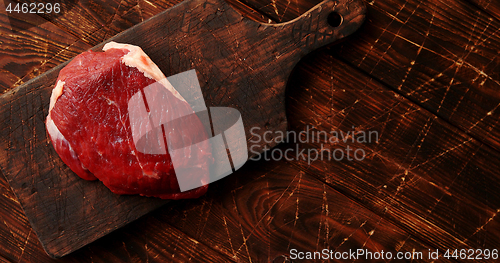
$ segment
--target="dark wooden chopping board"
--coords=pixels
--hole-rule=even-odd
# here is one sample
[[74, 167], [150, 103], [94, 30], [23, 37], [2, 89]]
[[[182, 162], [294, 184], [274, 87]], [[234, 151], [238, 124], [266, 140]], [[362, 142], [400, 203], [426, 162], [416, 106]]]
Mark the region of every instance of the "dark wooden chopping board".
[[[250, 127], [261, 127], [260, 133], [267, 131], [285, 131], [287, 126], [284, 103], [286, 83], [296, 63], [306, 54], [318, 48], [334, 42], [354, 32], [363, 21], [365, 9], [360, 0], [325, 1], [293, 21], [280, 24], [262, 24], [246, 19], [221, 0], [188, 0], [108, 40], [139, 45], [168, 77], [192, 69], [196, 69], [207, 106], [226, 106], [236, 108], [241, 112], [248, 140], [250, 140]], [[0, 143], [0, 165], [4, 174], [22, 206], [44, 248], [49, 255], [59, 257], [69, 253], [161, 206], [165, 201], [152, 198], [114, 195], [99, 182], [88, 182], [79, 178], [62, 162], [53, 149], [47, 136], [44, 123], [48, 110], [50, 94], [62, 64], [42, 75], [2, 96], [0, 100], [0, 136], [8, 139]], [[275, 146], [264, 141], [261, 146]], [[104, 43], [93, 48], [99, 51]]]

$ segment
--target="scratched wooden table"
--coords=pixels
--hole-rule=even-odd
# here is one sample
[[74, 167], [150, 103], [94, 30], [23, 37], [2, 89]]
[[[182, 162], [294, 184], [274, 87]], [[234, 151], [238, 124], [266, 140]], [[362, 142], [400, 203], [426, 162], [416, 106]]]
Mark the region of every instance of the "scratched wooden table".
[[[52, 259], [45, 254], [8, 184], [0, 176], [0, 260], [15, 262], [48, 262], [55, 261], [88, 262], [232, 262], [290, 262], [290, 250], [305, 251], [364, 249], [379, 251], [423, 252], [423, 262], [429, 261], [427, 251], [439, 249], [442, 261], [460, 261], [443, 257], [446, 249], [500, 249], [500, 126], [500, 2], [493, 0], [394, 0], [367, 0], [367, 21], [357, 33], [342, 43], [317, 51], [304, 58], [290, 77], [286, 100], [290, 131], [307, 131], [313, 138], [320, 132], [377, 132], [378, 140], [374, 142], [309, 140], [285, 143], [277, 147], [281, 152], [292, 148], [289, 160], [249, 162], [236, 173], [212, 185], [207, 195], [199, 199], [172, 202], [150, 214], [61, 259]], [[10, 90], [112, 36], [180, 2], [180, 0], [151, 1], [131, 0], [79, 1], [70, 11], [59, 17], [27, 16], [34, 26], [17, 31], [2, 12], [0, 16], [0, 93]], [[293, 19], [319, 2], [300, 0], [232, 0], [228, 1], [245, 15], [259, 21], [276, 23]], [[366, 154], [363, 160], [306, 160], [294, 154], [296, 149], [344, 149], [348, 146]]]

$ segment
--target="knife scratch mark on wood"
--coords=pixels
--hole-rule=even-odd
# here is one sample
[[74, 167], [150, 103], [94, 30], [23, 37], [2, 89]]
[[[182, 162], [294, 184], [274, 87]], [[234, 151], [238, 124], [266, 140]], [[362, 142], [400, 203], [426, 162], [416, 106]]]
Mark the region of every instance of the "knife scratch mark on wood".
[[241, 223], [238, 223], [238, 224], [240, 228], [241, 233], [243, 240], [243, 242], [242, 246], [244, 246], [246, 250], [247, 255], [250, 263], [251, 261], [252, 263], [252, 259], [247, 243], [247, 237], [245, 237], [245, 234], [242, 226]]
[[[396, 36], [400, 35], [400, 33], [403, 28], [403, 26], [407, 24], [411, 18], [421, 6], [422, 2], [419, 2], [412, 12], [407, 18], [401, 25], [390, 43], [383, 53], [378, 59], [374, 66], [372, 68], [370, 72], [371, 75], [375, 69], [386, 55], [387, 53], [392, 47], [396, 39]], [[399, 12], [395, 15], [397, 16], [404, 8], [408, 2], [407, 0], [403, 5]], [[383, 33], [378, 37], [381, 38], [383, 34]], [[390, 25], [390, 24], [386, 27], [387, 29]]]
[[469, 128], [465, 131], [468, 133], [473, 129], [480, 123], [484, 121], [484, 119], [492, 115], [493, 115], [494, 112], [500, 107], [500, 103], [498, 104], [483, 117], [480, 119]]
[[478, 228], [477, 229], [473, 234], [468, 237], [463, 241], [464, 243], [469, 240], [470, 240], [470, 238], [474, 236], [481, 231], [483, 231], [486, 226], [492, 221], [493, 221], [498, 214], [499, 212], [500, 214], [500, 208], [498, 209], [497, 209], [495, 213], [482, 225]]
[[325, 234], [323, 246], [324, 247], [328, 249], [329, 249], [329, 242], [328, 244], [329, 239], [330, 229], [329, 220], [328, 220], [330, 215], [329, 214], [329, 206], [327, 196], [327, 191], [326, 184], [323, 184], [323, 198], [322, 211], [322, 215], [324, 212], [325, 230]]
[[435, 9], [431, 19], [428, 27], [423, 41], [422, 42], [422, 43], [417, 51], [415, 58], [410, 63], [410, 67], [408, 67], [408, 69], [405, 75], [402, 80], [401, 84], [399, 85], [397, 89], [400, 90], [402, 90], [401, 89], [409, 75], [416, 61], [422, 50], [425, 43], [429, 36], [431, 26], [432, 26], [435, 16]]
[[[460, 176], [465, 169], [469, 164], [481, 147], [481, 145], [480, 144], [477, 148], [467, 160], [465, 164], [464, 164], [462, 168], [457, 174], [452, 181], [446, 188], [447, 189], [441, 189], [439, 186], [440, 190], [446, 190], [451, 188], [451, 187]], [[443, 193], [441, 196], [427, 214], [424, 219], [426, 219], [431, 215], [434, 210], [442, 200], [445, 196], [445, 195], [452, 196], [452, 195], [453, 194], [448, 191], [443, 191]]]
[[236, 250], [235, 252], [234, 248], [228, 226], [225, 214], [223, 212], [222, 214], [223, 218], [224, 226], [226, 230], [227, 235], [230, 246], [233, 259], [237, 259]]
[[299, 219], [299, 198], [297, 195], [296, 200], [296, 208], [294, 221], [293, 223], [293, 227], [291, 231], [290, 230], [290, 235], [288, 239], [287, 251], [288, 250], [290, 250], [291, 240], [292, 242], [293, 237], [296, 227], [297, 220]]
[[156, 8], [158, 7], [154, 5], [154, 4], [147, 0], [143, 0], [143, 1], [152, 6]]
[[23, 246], [19, 248], [21, 249], [21, 253], [18, 259], [18, 262], [21, 262], [21, 260], [24, 254], [25, 250], [25, 249], [27, 245], [32, 232], [32, 231], [31, 227], [30, 229], [27, 236]]
[[[209, 220], [210, 213], [213, 203], [213, 199], [209, 199], [211, 200], [209, 202], [203, 201], [203, 204], [201, 209], [200, 210], [200, 223], [199, 221], [198, 226], [202, 224], [204, 224], [199, 232], [196, 236], [199, 238], [202, 236], [207, 224]], [[205, 213], [204, 211], [204, 208], [206, 203], [208, 203], [208, 209]], [[203, 223], [201, 221], [204, 218]], [[207, 216], [202, 216], [202, 215], [206, 215]]]
[[396, 17], [404, 10], [404, 9], [407, 3], [407, 1], [406, 1], [397, 12], [395, 15], [390, 14], [389, 12], [384, 12], [392, 18], [392, 21], [384, 28], [382, 32], [379, 36], [373, 43], [370, 47], [370, 48], [366, 53], [359, 63], [358, 63], [357, 67], [360, 67], [364, 61], [370, 54], [374, 49], [375, 46], [380, 40], [382, 36], [388, 29], [392, 24], [395, 21], [397, 21], [404, 24], [405, 23]]
[[[244, 240], [248, 240], [253, 234], [257, 228], [265, 218], [270, 218], [267, 220], [267, 224], [271, 223], [275, 215], [271, 215], [271, 212], [274, 208], [288, 191], [296, 181], [296, 179], [299, 183], [304, 173], [305, 172], [301, 171], [300, 172], [296, 174], [289, 184], [288, 184], [286, 188], [274, 202], [270, 205], [268, 210], [260, 218], [255, 224], [252, 228], [250, 232], [246, 237], [244, 235], [243, 238]], [[296, 185], [294, 189], [290, 192], [287, 198], [287, 199], [291, 197], [300, 186], [300, 185], [296, 183]], [[238, 253], [245, 244], [246, 247], [246, 243], [245, 243], [239, 247], [237, 251]], [[287, 202], [283, 202], [280, 206], [279, 208], [280, 208]], [[236, 202], [233, 194], [233, 201], [236, 205]], [[274, 171], [276, 168], [272, 170]], [[298, 181], [297, 179], [298, 176]]]

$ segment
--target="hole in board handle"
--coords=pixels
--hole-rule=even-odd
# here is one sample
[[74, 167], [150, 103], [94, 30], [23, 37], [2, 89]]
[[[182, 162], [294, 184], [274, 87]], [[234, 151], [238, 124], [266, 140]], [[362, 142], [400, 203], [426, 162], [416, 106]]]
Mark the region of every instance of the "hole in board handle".
[[343, 21], [343, 17], [338, 12], [334, 11], [330, 13], [327, 18], [327, 21], [329, 25], [335, 28], [341, 25]]

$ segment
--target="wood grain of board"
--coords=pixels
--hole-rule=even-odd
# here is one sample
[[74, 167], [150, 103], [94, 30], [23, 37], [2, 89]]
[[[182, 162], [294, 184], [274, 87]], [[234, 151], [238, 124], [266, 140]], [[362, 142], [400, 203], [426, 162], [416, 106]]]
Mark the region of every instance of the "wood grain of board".
[[67, 60], [91, 47], [80, 42], [79, 39], [62, 30], [53, 24], [39, 17], [35, 20], [41, 24], [22, 31], [16, 32], [14, 37], [9, 33], [11, 25], [7, 16], [2, 14], [0, 17], [0, 28], [4, 29], [0, 35], [0, 50], [2, 57], [0, 64], [0, 70], [2, 73], [0, 76], [0, 95], [12, 88], [16, 87]]
[[[188, 203], [178, 203], [157, 211], [155, 215], [162, 221], [170, 224], [205, 244], [212, 244], [219, 252], [223, 253], [239, 262], [283, 262], [287, 257], [290, 261], [290, 249], [301, 251], [317, 251], [324, 249], [341, 252], [363, 248], [374, 251], [382, 249], [404, 252], [427, 251], [430, 247], [417, 241], [413, 236], [365, 208], [329, 186], [319, 184], [316, 178], [292, 166], [286, 161], [268, 161], [249, 162], [233, 176], [215, 184], [206, 196]], [[227, 193], [228, 198], [220, 193]]]
[[[499, 30], [500, 22], [483, 12], [476, 12], [467, 2], [434, 1], [428, 5], [419, 5], [417, 1], [400, 2], [389, 5], [381, 2], [375, 2], [371, 10], [372, 23], [367, 23], [363, 40], [356, 41], [357, 46], [346, 46], [332, 51], [342, 58], [352, 63], [409, 99], [425, 108], [479, 140], [498, 150], [500, 149], [500, 136], [498, 127], [500, 98], [499, 67], [500, 63], [498, 46], [500, 42]], [[449, 17], [462, 17], [451, 23]], [[418, 10], [418, 15], [414, 15], [411, 10]]]
[[500, 20], [500, 4], [498, 1], [490, 0], [468, 0], [468, 1], [481, 10], [489, 14], [494, 17], [498, 20]]
[[[349, 35], [359, 27], [364, 17], [364, 5], [358, 1], [324, 2], [294, 21], [277, 25], [263, 24], [244, 18], [223, 1], [190, 0], [184, 2], [108, 40], [141, 46], [167, 76], [196, 68], [207, 106], [230, 106], [239, 110], [244, 120], [247, 139], [251, 137], [249, 130], [253, 127], [261, 127], [261, 134], [267, 130], [286, 130], [286, 121], [284, 105], [284, 93], [287, 80], [294, 66], [302, 56], [313, 50]], [[0, 130], [1, 137], [9, 138], [3, 144], [0, 162], [4, 174], [19, 200], [44, 248], [51, 256], [62, 256], [134, 220], [164, 203], [156, 199], [114, 195], [98, 182], [88, 182], [80, 180], [64, 165], [50, 145], [45, 132], [44, 119], [47, 114], [48, 100], [59, 70], [66, 64], [61, 64], [39, 77], [5, 94], [0, 101], [1, 121], [7, 125]], [[343, 23], [338, 26], [330, 26], [327, 18], [333, 10], [343, 16]], [[271, 148], [276, 143], [258, 142]], [[93, 49], [99, 50], [102, 44]]]

